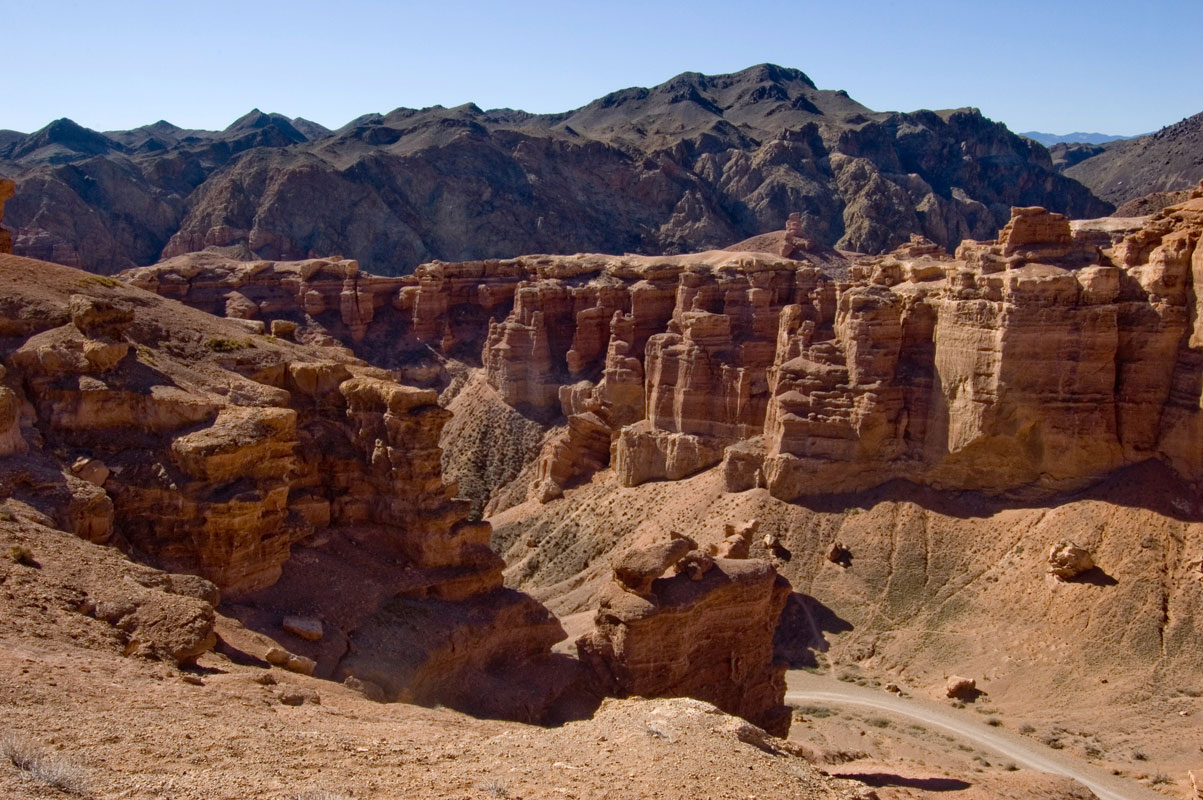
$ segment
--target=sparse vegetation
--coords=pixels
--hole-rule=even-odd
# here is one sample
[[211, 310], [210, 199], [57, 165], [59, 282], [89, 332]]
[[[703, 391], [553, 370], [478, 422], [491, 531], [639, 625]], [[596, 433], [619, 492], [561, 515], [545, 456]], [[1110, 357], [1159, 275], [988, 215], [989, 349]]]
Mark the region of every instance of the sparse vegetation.
[[9, 508], [4, 507], [0, 507], [0, 521], [6, 521], [11, 522], [16, 521], [17, 517]]
[[1041, 742], [1052, 749], [1060, 750], [1064, 748], [1064, 744], [1061, 740], [1062, 733], [1056, 730], [1055, 729], [1041, 738]]
[[490, 796], [501, 798], [506, 798], [510, 797], [508, 788], [505, 784], [494, 779], [491, 779], [479, 785], [479, 789]]
[[323, 790], [308, 790], [306, 791], [292, 794], [288, 796], [288, 800], [352, 800], [347, 796]]
[[206, 342], [206, 346], [215, 352], [232, 352], [250, 347], [252, 343], [246, 339], [242, 341], [221, 337], [211, 337]]
[[889, 720], [881, 717], [871, 717], [865, 721], [871, 726], [884, 729], [890, 727], [891, 724]]
[[0, 757], [9, 761], [29, 779], [45, 784], [65, 793], [85, 797], [90, 796], [86, 774], [59, 754], [45, 750], [12, 734], [4, 734], [0, 739]]
[[1035, 727], [1029, 724], [1024, 723], [1018, 729], [1021, 734], [1028, 735], [1035, 733]]
[[1000, 727], [1003, 725], [1002, 721], [995, 717], [992, 717], [986, 720], [986, 724], [993, 727]]
[[27, 566], [36, 566], [36, 562], [31, 551], [26, 547], [22, 545], [13, 545], [8, 548], [8, 555], [13, 562]]
[[156, 363], [153, 351], [147, 346], [140, 343], [137, 347], [137, 359], [153, 367]]
[[820, 719], [832, 716], [837, 714], [836, 710], [828, 707], [813, 705], [796, 707], [796, 712], [804, 717], [811, 717]]

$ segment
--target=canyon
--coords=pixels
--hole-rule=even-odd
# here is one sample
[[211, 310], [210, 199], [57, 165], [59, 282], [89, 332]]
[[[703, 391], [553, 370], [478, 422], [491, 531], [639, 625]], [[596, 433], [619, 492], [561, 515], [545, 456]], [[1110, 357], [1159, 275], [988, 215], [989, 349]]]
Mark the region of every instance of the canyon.
[[[1203, 183], [1133, 216], [1098, 217], [1112, 207], [1052, 171], [1043, 154], [971, 110], [880, 115], [771, 64], [726, 77], [687, 74], [652, 90], [628, 90], [554, 118], [460, 107], [365, 118], [334, 134], [304, 121], [252, 113], [220, 136], [163, 125], [107, 137], [63, 124], [2, 146], [18, 182], [0, 180], [0, 214], [15, 219], [16, 237], [0, 232], [0, 543], [10, 556], [0, 564], [0, 703], [10, 718], [84, 762], [103, 795], [214, 797], [215, 777], [195, 774], [193, 753], [114, 726], [98, 674], [112, 674], [137, 723], [217, 749], [226, 738], [276, 764], [292, 783], [250, 775], [232, 754], [218, 772], [255, 787], [230, 796], [276, 797], [298, 785], [330, 786], [320, 770], [344, 771], [357, 796], [542, 793], [554, 782], [584, 796], [644, 796], [671, 784], [769, 796], [886, 799], [938, 791], [953, 775], [890, 720], [843, 718], [786, 703], [786, 670], [806, 669], [946, 702], [1151, 786], [1187, 798], [1200, 734], [1203, 601]], [[405, 244], [324, 216], [336, 236], [302, 236], [304, 185], [339, 207], [365, 185], [363, 158], [418, 169], [428, 147], [461, 152], [463, 172], [506, 176], [511, 157], [566, 192], [583, 170], [634, 190], [646, 207], [617, 209], [535, 193], [518, 205], [470, 227], [453, 213]], [[1079, 796], [1080, 787], [999, 765], [969, 763], [954, 774], [981, 798]], [[172, 167], [190, 175], [124, 229], [87, 211], [88, 194], [30, 210], [88, 172], [108, 211], [146, 201], [147, 174]], [[122, 764], [136, 751], [160, 760], [168, 780]], [[974, 152], [954, 175], [932, 144]], [[928, 777], [861, 771], [826, 774], [849, 760], [859, 769], [910, 769]], [[74, 241], [53, 227], [70, 216], [86, 234]], [[0, 772], [0, 789], [17, 792], [22, 779]], [[268, 730], [279, 748], [251, 738], [249, 728]], [[643, 774], [649, 746], [663, 763]]]
[[[726, 250], [672, 256], [546, 255], [421, 266], [409, 277], [374, 277], [346, 259], [242, 262], [214, 252], [187, 254], [118, 276], [137, 287], [313, 347], [344, 348], [437, 395], [452, 415], [441, 440], [443, 473], [492, 527], [491, 543], [505, 560], [505, 584], [545, 604], [613, 692], [660, 693], [625, 668], [660, 663], [700, 641], [755, 653], [748, 641], [734, 645], [722, 619], [780, 617], [768, 663], [842, 669], [939, 693], [949, 667], [986, 676], [992, 711], [1017, 726], [1094, 730], [1075, 747], [1105, 752], [1114, 769], [1133, 769], [1122, 742], [1182, 776], [1181, 738], [1194, 736], [1192, 701], [1198, 645], [1200, 516], [1198, 302], [1203, 193], [1149, 216], [1073, 221], [1042, 208], [1018, 207], [994, 240], [963, 242], [953, 254], [918, 236], [884, 256], [829, 249], [790, 230]], [[706, 623], [680, 618], [674, 598], [768, 568], [789, 582], [783, 600], [738, 601], [735, 587], [683, 606]], [[1067, 540], [1085, 548], [1096, 567], [1054, 589], [1045, 555]], [[1159, 734], [1116, 735], [1097, 715], [1099, 693]], [[758, 522], [742, 562], [724, 562], [723, 544], [742, 519]], [[652, 563], [644, 579], [618, 577], [630, 560]], [[626, 667], [604, 666], [612, 651], [629, 657]]]

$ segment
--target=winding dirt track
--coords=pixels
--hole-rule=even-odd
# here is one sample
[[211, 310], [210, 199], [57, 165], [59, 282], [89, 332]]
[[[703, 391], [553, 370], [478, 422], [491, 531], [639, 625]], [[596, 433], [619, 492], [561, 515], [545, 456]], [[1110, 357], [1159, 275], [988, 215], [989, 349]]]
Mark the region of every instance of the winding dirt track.
[[962, 714], [922, 700], [901, 698], [885, 692], [849, 684], [803, 671], [789, 671], [787, 675], [786, 702], [791, 704], [808, 703], [836, 706], [860, 706], [907, 717], [941, 729], [971, 744], [994, 751], [1019, 765], [1033, 770], [1067, 776], [1086, 786], [1101, 800], [1166, 800], [1165, 796], [1133, 781], [1117, 777], [1081, 761], [1035, 743], [1018, 735], [982, 724]]

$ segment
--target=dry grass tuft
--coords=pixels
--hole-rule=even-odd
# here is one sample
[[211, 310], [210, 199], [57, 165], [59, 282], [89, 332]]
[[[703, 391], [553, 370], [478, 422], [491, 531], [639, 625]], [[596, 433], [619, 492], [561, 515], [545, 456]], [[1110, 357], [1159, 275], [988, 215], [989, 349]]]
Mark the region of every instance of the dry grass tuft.
[[8, 760], [26, 775], [28, 779], [37, 781], [69, 794], [85, 797], [90, 796], [89, 783], [85, 772], [58, 754], [41, 748], [12, 734], [4, 734], [0, 739], [0, 756]]

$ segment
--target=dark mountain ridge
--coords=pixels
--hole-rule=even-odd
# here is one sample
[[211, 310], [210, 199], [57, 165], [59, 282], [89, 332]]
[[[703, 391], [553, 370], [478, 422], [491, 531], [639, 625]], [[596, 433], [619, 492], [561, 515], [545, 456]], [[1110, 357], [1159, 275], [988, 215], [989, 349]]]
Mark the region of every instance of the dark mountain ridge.
[[866, 252], [887, 251], [917, 232], [951, 248], [964, 238], [988, 238], [1007, 220], [1011, 205], [1042, 205], [1075, 217], [1096, 217], [1112, 210], [1082, 186], [1056, 172], [1047, 151], [970, 109], [905, 113], [872, 111], [841, 91], [821, 90], [801, 71], [765, 64], [726, 76], [684, 73], [657, 87], [622, 89], [569, 112], [541, 115], [508, 109], [483, 110], [473, 104], [364, 115], [333, 132], [311, 122], [254, 110], [221, 132], [184, 130], [163, 121], [131, 131], [99, 134], [64, 120], [0, 146], [0, 172], [19, 183], [7, 213], [18, 253], [107, 273], [210, 246], [239, 257], [284, 259], [341, 253], [380, 273], [404, 274], [423, 261], [502, 257], [533, 252], [680, 252], [714, 248], [782, 227], [789, 213], [801, 212], [804, 236], [819, 244]]
[[1118, 205], [1155, 193], [1175, 192], [1191, 188], [1203, 179], [1203, 112], [1148, 135], [1108, 144], [1091, 156], [1069, 163], [1063, 173], [1085, 185], [1105, 201]]

